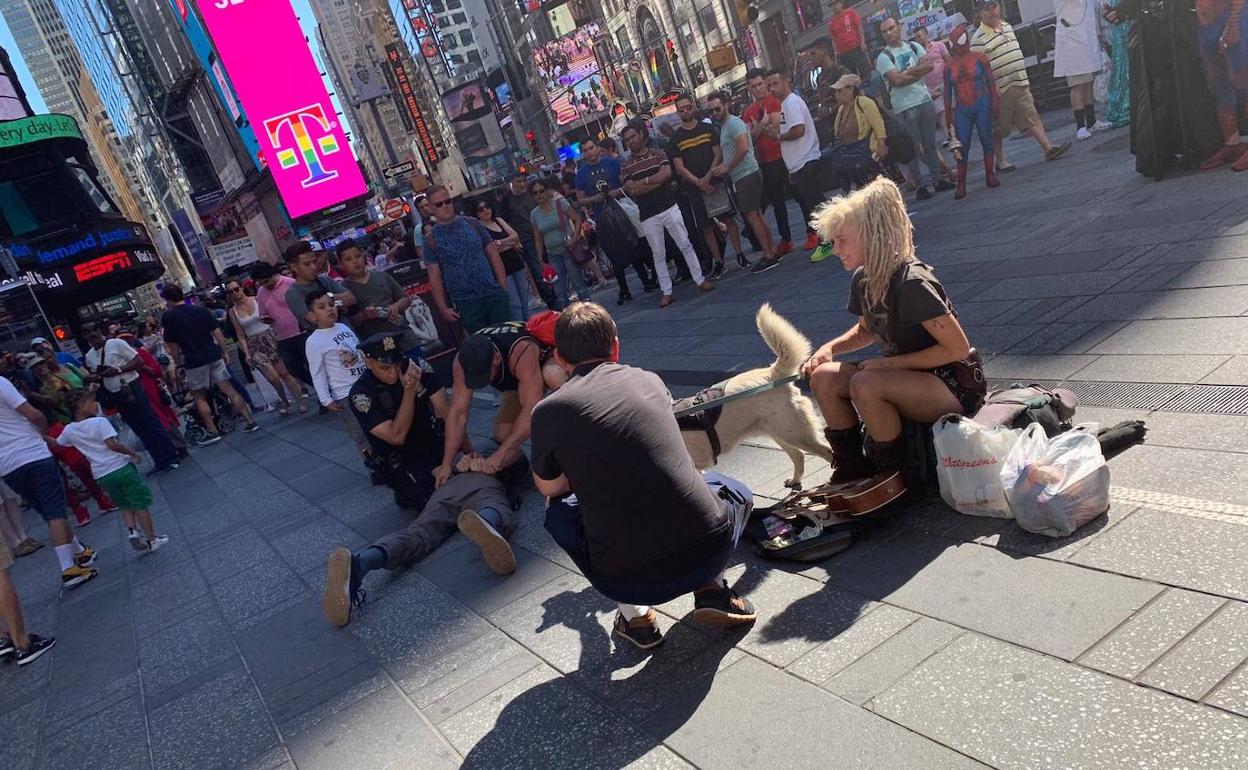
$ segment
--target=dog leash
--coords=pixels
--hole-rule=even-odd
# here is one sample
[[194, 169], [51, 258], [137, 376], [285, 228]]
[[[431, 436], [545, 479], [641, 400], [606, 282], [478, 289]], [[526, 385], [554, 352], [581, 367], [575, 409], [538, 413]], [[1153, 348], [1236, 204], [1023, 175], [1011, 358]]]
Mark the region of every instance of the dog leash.
[[796, 382], [802, 379], [801, 374], [795, 374], [776, 380], [770, 381], [761, 385], [704, 402], [677, 411], [673, 414], [677, 418], [699, 413], [733, 401], [750, 397], [780, 386]]

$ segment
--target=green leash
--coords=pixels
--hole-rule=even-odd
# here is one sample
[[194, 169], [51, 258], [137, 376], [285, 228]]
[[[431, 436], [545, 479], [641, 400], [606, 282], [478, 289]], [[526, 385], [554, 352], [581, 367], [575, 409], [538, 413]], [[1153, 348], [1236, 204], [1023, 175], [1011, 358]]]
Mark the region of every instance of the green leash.
[[794, 374], [787, 377], [765, 383], [761, 385], [731, 394], [676, 411], [673, 415], [677, 418], [699, 413], [736, 400], [744, 399], [789, 383], [793, 383], [801, 379], [801, 374]]

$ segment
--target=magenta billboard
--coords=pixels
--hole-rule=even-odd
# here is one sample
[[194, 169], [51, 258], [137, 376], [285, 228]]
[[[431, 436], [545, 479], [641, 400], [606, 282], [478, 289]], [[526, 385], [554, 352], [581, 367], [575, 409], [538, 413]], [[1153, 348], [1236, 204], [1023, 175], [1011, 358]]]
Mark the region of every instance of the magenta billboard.
[[194, 0], [247, 115], [254, 126], [262, 154], [292, 219], [367, 193], [367, 185], [347, 141], [289, 0]]

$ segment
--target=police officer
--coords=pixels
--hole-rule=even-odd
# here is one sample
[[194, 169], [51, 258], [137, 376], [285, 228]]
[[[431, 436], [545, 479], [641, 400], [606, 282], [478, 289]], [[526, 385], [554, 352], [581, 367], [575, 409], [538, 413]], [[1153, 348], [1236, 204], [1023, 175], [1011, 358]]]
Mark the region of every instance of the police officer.
[[348, 400], [350, 408], [365, 432], [387, 482], [395, 491], [396, 504], [409, 508], [422, 508], [434, 490], [433, 471], [441, 461], [443, 445], [443, 422], [449, 410], [449, 403], [439, 379], [426, 362], [417, 363], [404, 354], [399, 333], [381, 332], [367, 338], [358, 346], [368, 370], [350, 389]]

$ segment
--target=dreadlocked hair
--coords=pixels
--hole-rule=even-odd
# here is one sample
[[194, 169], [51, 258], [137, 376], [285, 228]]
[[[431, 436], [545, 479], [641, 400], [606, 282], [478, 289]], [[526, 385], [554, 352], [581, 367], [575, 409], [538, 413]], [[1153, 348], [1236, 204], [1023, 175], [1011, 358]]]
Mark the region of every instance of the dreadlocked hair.
[[916, 258], [913, 243], [913, 229], [900, 191], [893, 181], [880, 177], [847, 196], [834, 198], [821, 206], [812, 216], [810, 224], [822, 241], [833, 242], [836, 232], [845, 224], [856, 229], [866, 248], [864, 297], [868, 306], [886, 308], [891, 277], [901, 265]]

